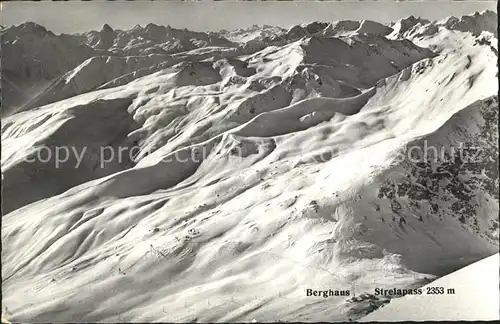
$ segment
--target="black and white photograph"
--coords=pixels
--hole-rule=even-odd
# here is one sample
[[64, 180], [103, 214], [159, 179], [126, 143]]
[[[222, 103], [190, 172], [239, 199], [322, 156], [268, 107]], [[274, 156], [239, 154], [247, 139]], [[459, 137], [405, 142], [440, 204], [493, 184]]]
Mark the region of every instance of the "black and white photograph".
[[496, 1], [19, 1], [1, 2], [1, 224], [2, 323], [206, 323], [479, 321], [500, 321], [498, 82], [498, 21]]

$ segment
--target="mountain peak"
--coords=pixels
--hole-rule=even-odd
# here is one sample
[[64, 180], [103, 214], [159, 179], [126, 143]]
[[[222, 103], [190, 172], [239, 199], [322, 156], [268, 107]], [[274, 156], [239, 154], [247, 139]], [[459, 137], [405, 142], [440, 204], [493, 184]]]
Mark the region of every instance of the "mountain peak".
[[105, 33], [114, 32], [113, 28], [108, 24], [104, 24], [101, 30], [101, 32], [107, 32]]
[[26, 33], [32, 33], [43, 34], [50, 33], [46, 28], [40, 25], [33, 22], [27, 22], [18, 26], [19, 30]]
[[417, 24], [424, 25], [425, 25], [431, 22], [429, 20], [420, 18], [413, 15], [401, 19], [396, 22], [392, 25], [391, 26], [392, 28], [397, 34], [402, 35], [407, 32], [413, 29]]
[[487, 9], [481, 11], [480, 10], [479, 15], [493, 15], [497, 16], [497, 13], [494, 11]]

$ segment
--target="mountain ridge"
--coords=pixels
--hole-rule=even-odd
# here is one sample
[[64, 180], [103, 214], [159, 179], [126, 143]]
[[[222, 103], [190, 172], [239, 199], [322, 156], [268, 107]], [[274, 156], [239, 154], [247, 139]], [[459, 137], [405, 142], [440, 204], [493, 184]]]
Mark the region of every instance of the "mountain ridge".
[[[486, 30], [461, 31], [470, 26], [470, 19], [433, 22], [410, 18], [388, 26], [371, 21], [303, 24], [286, 29], [268, 26], [230, 32], [226, 43], [219, 34], [185, 31], [151, 24], [124, 32], [105, 25], [98, 31], [55, 38], [44, 29], [28, 25], [43, 37], [18, 40], [7, 37], [8, 47], [26, 43], [28, 51], [49, 40], [61, 48], [82, 45], [91, 57], [79, 54], [46, 72], [47, 79], [22, 80], [33, 89], [38, 82], [52, 82], [24, 105], [2, 116], [2, 164], [3, 180], [2, 251], [3, 301], [11, 321], [207, 321], [356, 321], [374, 308], [371, 302], [362, 298], [377, 288], [416, 288], [498, 251], [498, 157], [498, 127], [497, 40], [486, 22], [478, 25]], [[7, 70], [7, 80], [14, 82], [16, 73], [36, 64], [21, 55]], [[307, 296], [306, 289], [350, 291], [350, 296], [333, 297]], [[74, 149], [67, 161], [40, 160], [64, 147]], [[430, 147], [445, 151], [442, 155], [423, 154]], [[173, 49], [172, 53], [151, 53], [150, 48]], [[467, 16], [481, 21], [491, 13]], [[388, 300], [376, 300], [377, 308]]]

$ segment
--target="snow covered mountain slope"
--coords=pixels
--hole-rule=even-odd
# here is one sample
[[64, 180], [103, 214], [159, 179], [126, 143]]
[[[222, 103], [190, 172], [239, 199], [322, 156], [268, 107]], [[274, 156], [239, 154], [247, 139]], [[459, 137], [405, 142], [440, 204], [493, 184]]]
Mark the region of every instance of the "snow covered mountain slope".
[[[439, 294], [412, 296], [406, 296], [402, 298], [393, 300], [390, 304], [368, 315], [360, 320], [361, 322], [382, 321], [405, 321], [462, 320], [481, 320], [490, 321], [499, 320], [499, 277], [498, 273], [500, 266], [498, 253], [468, 266], [444, 277], [436, 280], [422, 288], [425, 293], [434, 291], [434, 287], [444, 287], [445, 294]], [[450, 287], [455, 287], [453, 292], [449, 291]]]
[[[145, 33], [141, 26], [128, 31], [114, 31], [108, 25], [102, 31], [70, 36], [96, 51], [108, 51], [81, 61], [79, 66], [66, 72], [35, 100], [41, 102], [2, 119], [2, 158], [3, 184], [2, 253], [3, 302], [10, 321], [161, 321], [165, 322], [264, 321], [354, 321], [373, 309], [369, 301], [351, 298], [373, 292], [375, 288], [414, 288], [498, 252], [498, 98], [496, 37], [488, 31], [478, 34], [434, 24], [423, 37], [420, 31], [401, 33], [402, 28], [366, 22], [311, 23], [286, 30], [268, 27], [206, 35], [185, 32], [195, 47], [175, 53], [145, 54], [137, 49], [151, 45], [134, 33]], [[171, 44], [171, 29], [150, 27], [149, 40]], [[67, 162], [46, 158], [50, 151], [53, 157], [63, 148], [70, 149]], [[308, 290], [337, 291], [337, 296], [307, 295]], [[227, 43], [215, 41], [224, 35], [231, 39]]]
[[2, 115], [8, 114], [16, 110], [23, 105], [55, 79], [76, 66], [89, 57], [96, 55], [95, 50], [85, 44], [78, 43], [65, 37], [58, 36], [47, 30], [42, 26], [30, 22], [24, 24], [3, 29], [0, 35], [2, 42]]

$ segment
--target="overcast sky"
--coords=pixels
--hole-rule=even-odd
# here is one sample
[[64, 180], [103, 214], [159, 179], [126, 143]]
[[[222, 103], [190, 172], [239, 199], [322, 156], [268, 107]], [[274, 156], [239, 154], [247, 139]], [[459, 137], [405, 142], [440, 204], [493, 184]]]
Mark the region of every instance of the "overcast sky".
[[496, 11], [496, 1], [400, 1], [376, 1], [348, 2], [344, 1], [318, 2], [218, 2], [209, 1], [199, 2], [135, 1], [105, 2], [101, 1], [81, 2], [2, 2], [2, 26], [16, 25], [28, 21], [33, 21], [56, 33], [69, 33], [100, 29], [105, 22], [117, 29], [129, 29], [138, 24], [143, 25], [150, 23], [200, 31], [213, 31], [223, 29], [243, 28], [256, 24], [260, 25], [265, 24], [288, 27], [305, 22], [318, 21], [331, 21], [345, 19], [359, 20], [368, 19], [384, 22], [394, 21], [410, 15], [418, 16], [432, 20], [440, 19], [452, 15], [458, 16], [487, 9]]

